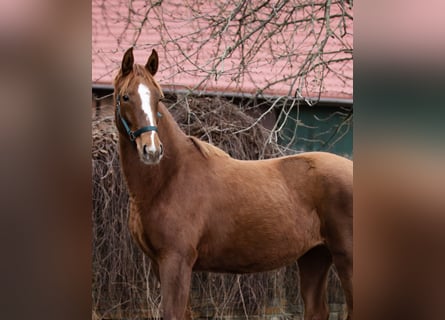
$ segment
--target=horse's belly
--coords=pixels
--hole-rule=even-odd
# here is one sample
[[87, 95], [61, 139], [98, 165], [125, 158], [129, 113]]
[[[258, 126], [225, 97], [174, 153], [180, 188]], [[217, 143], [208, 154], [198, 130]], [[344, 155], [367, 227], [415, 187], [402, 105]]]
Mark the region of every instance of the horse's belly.
[[286, 257], [282, 257], [278, 260], [273, 260], [268, 257], [262, 257], [262, 259], [256, 259], [239, 261], [238, 259], [234, 260], [229, 258], [224, 259], [212, 259], [212, 261], [207, 261], [207, 259], [198, 259], [194, 267], [194, 270], [199, 271], [205, 271], [223, 273], [248, 273], [261, 272], [273, 270], [290, 264], [298, 259], [299, 255], [293, 255]]
[[207, 227], [199, 244], [198, 253], [198, 259], [195, 266], [197, 270], [206, 270], [218, 272], [227, 272], [242, 273], [266, 271], [290, 264], [300, 257], [311, 248], [321, 243], [320, 222], [317, 212], [309, 201], [291, 193], [281, 181], [275, 180], [268, 183], [269, 189], [265, 190], [260, 186], [251, 186], [245, 190], [239, 190], [231, 195], [234, 200], [226, 203], [219, 203], [218, 210], [209, 215], [211, 220]]
[[255, 241], [233, 242], [232, 244], [215, 247], [202, 248], [198, 253], [198, 258], [193, 269], [204, 271], [219, 272], [242, 273], [261, 272], [271, 270], [288, 265], [294, 262], [311, 248], [321, 243], [320, 237], [303, 237], [299, 239], [295, 239], [295, 237], [286, 237], [286, 235], [280, 235], [274, 238], [263, 239], [259, 236]]

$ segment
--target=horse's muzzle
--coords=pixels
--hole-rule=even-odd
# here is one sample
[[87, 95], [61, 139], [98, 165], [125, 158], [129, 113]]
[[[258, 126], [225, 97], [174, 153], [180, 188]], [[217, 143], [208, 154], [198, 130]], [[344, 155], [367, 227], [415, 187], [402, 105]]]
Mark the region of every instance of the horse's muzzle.
[[141, 160], [146, 164], [158, 164], [162, 158], [163, 156], [164, 150], [162, 144], [160, 144], [156, 147], [147, 145], [148, 144], [144, 144], [141, 149], [142, 149], [140, 153]]

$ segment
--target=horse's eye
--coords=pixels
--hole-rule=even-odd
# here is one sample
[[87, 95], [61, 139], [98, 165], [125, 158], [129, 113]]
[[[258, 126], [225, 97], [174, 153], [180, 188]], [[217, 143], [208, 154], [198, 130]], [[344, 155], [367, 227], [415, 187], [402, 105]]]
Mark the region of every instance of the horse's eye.
[[123, 99], [124, 101], [128, 101], [129, 100], [129, 96], [127, 95], [123, 95]]

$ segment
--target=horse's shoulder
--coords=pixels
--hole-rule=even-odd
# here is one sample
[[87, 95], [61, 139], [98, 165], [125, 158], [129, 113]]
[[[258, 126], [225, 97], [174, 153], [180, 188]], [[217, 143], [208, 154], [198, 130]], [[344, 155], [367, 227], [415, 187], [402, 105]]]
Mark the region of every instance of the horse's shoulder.
[[195, 137], [191, 136], [189, 136], [190, 141], [191, 141], [194, 146], [204, 157], [204, 158], [208, 159], [213, 156], [230, 158], [228, 157], [231, 157], [225, 152], [219, 148], [216, 147], [206, 142], [202, 141]]

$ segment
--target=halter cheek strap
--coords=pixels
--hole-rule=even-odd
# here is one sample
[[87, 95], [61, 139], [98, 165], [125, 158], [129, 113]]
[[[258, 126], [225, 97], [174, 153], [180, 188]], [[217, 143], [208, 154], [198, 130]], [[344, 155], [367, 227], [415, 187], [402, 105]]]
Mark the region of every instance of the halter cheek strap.
[[[146, 132], [153, 131], [158, 132], [158, 130], [157, 126], [145, 126], [134, 131], [131, 130], [126, 120], [121, 116], [120, 107], [120, 95], [117, 95], [116, 100], [116, 112], [117, 118], [119, 118], [126, 131], [129, 138], [132, 142], [143, 133]], [[162, 114], [158, 112], [158, 117], [162, 117]]]

